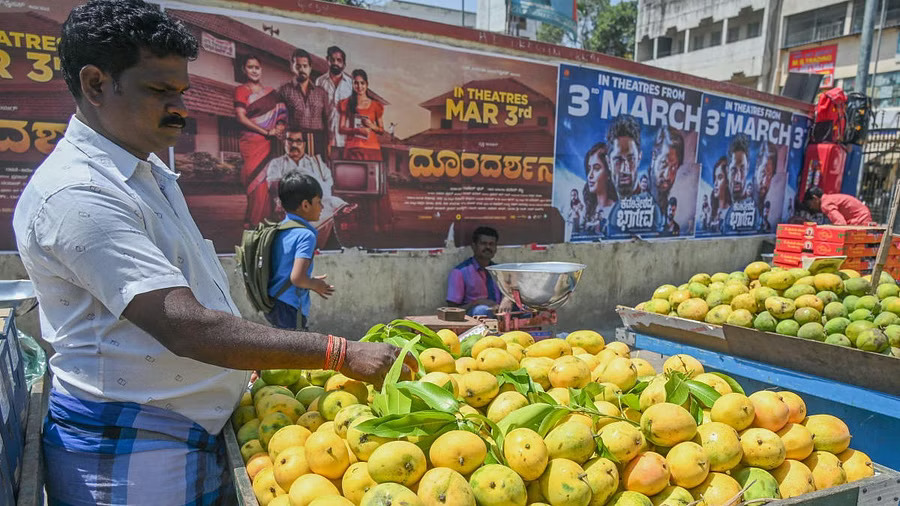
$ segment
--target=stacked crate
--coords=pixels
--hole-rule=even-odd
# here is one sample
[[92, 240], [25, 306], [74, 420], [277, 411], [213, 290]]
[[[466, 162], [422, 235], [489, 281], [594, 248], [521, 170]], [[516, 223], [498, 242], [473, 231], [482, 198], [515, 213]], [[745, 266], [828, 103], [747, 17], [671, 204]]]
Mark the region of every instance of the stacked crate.
[[813, 248], [812, 241], [813, 241], [816, 228], [816, 224], [812, 223], [806, 224], [779, 224], [776, 233], [776, 242], [773, 261], [775, 265], [787, 268], [801, 267], [803, 258], [813, 256], [812, 252]]
[[[784, 225], [777, 226], [774, 264], [787, 268], [800, 267], [804, 258], [846, 256], [841, 268], [855, 270], [862, 274], [871, 274], [875, 266], [877, 253], [885, 229], [877, 227], [843, 226], [807, 224], [803, 225]], [[885, 265], [885, 272], [896, 278], [900, 275], [900, 237], [894, 236], [892, 240], [888, 258]]]

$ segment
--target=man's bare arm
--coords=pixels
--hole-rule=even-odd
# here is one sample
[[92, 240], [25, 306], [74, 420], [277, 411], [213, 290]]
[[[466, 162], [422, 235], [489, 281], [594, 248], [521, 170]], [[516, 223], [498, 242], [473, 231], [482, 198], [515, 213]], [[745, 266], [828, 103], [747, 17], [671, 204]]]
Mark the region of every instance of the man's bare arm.
[[[124, 317], [151, 335], [176, 355], [223, 367], [246, 370], [283, 368], [318, 369], [323, 367], [328, 337], [321, 334], [283, 330], [260, 325], [226, 313], [206, 308], [198, 302], [189, 288], [179, 287], [153, 291], [135, 296], [123, 313]], [[346, 358], [341, 372], [348, 376], [379, 385], [399, 353], [399, 349], [391, 345], [379, 343], [363, 343], [348, 340]], [[413, 365], [414, 361], [407, 357], [407, 364]]]

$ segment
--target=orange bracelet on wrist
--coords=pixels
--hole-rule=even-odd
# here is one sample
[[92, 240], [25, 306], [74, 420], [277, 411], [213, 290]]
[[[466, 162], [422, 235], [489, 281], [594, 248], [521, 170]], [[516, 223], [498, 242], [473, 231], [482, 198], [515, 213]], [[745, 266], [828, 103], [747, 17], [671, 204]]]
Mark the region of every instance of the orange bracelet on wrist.
[[334, 351], [334, 335], [328, 335], [328, 340], [326, 346], [326, 350], [324, 364], [323, 369], [327, 370], [331, 370], [331, 364], [333, 359]]
[[336, 371], [340, 371], [342, 369], [344, 361], [346, 356], [347, 346], [347, 340], [344, 338], [340, 338], [340, 350], [338, 358], [337, 365], [335, 369]]

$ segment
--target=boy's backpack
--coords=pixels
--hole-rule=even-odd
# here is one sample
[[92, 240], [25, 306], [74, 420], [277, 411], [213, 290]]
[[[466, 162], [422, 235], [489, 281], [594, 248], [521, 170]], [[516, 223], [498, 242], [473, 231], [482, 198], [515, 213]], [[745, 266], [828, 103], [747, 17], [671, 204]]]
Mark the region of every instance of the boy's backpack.
[[277, 223], [266, 220], [257, 225], [255, 229], [245, 230], [242, 235], [241, 244], [235, 247], [235, 257], [238, 269], [240, 270], [249, 301], [256, 310], [268, 313], [273, 310], [275, 299], [292, 286], [289, 279], [279, 288], [274, 298], [268, 295], [268, 286], [271, 276], [271, 250], [276, 234], [280, 231], [297, 228], [309, 228], [305, 225], [296, 221], [288, 221], [281, 223]]
[[834, 88], [821, 94], [815, 110], [815, 123], [810, 131], [810, 143], [840, 142], [843, 140], [847, 122], [846, 111], [847, 98], [842, 88]]
[[869, 124], [873, 116], [871, 99], [863, 93], [855, 92], [848, 93], [847, 112], [847, 128], [845, 133], [844, 142], [851, 144], [861, 144], [865, 141], [868, 131]]

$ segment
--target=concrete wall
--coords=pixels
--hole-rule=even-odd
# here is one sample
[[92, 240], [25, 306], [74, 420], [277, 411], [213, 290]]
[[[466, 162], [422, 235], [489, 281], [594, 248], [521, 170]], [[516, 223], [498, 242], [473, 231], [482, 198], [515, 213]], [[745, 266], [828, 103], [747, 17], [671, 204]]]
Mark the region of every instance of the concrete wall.
[[[622, 324], [614, 311], [617, 304], [633, 305], [648, 299], [656, 287], [665, 283], [681, 284], [697, 272], [734, 271], [757, 259], [764, 240], [761, 236], [751, 238], [622, 242], [595, 244], [560, 244], [548, 246], [547, 251], [534, 251], [525, 247], [501, 248], [495, 260], [499, 262], [565, 261], [582, 263], [587, 266], [573, 298], [559, 312], [559, 331], [569, 331], [585, 328], [596, 329], [611, 338], [614, 329]], [[311, 322], [314, 329], [357, 338], [374, 324], [409, 315], [433, 314], [436, 308], [445, 304], [446, 276], [451, 268], [472, 254], [468, 248], [459, 248], [432, 255], [425, 251], [404, 251], [393, 254], [367, 254], [356, 251], [318, 255], [315, 260], [315, 274], [326, 274], [337, 289], [335, 295], [326, 301], [313, 294]], [[220, 257], [230, 278], [233, 297], [245, 316], [251, 312], [235, 269], [233, 257]], [[17, 255], [0, 255], [0, 279], [22, 279], [27, 276]], [[20, 319], [20, 327], [29, 334], [39, 336], [36, 310]], [[251, 314], [250, 319], [262, 322], [261, 316]]]

